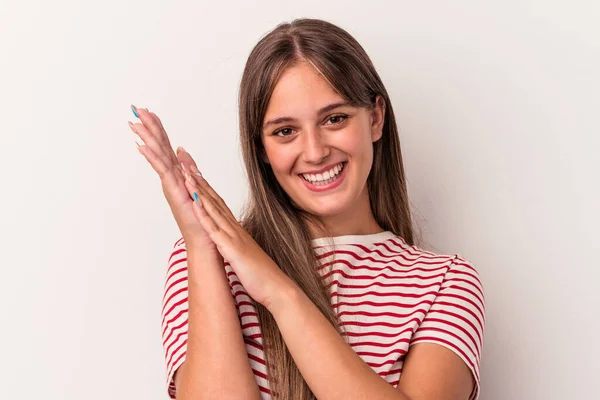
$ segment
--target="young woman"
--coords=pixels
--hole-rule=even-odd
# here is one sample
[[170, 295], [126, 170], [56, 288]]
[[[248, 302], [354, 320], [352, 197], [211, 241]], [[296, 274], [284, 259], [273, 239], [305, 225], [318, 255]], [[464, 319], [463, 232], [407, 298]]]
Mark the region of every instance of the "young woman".
[[387, 91], [364, 49], [344, 30], [320, 19], [302, 19], [280, 25], [259, 41], [247, 60], [239, 93], [241, 143], [250, 186], [249, 201], [240, 222], [201, 174], [191, 156], [180, 147], [175, 154], [160, 119], [147, 109], [133, 108], [141, 123], [129, 124], [145, 143], [138, 149], [160, 176], [163, 190], [182, 234], [170, 256], [162, 312], [162, 331], [167, 367], [168, 394], [176, 399], [396, 399], [400, 400], [475, 399], [479, 394], [479, 370], [484, 328], [484, 298], [482, 285], [472, 264], [458, 255], [438, 255], [415, 246], [396, 121]]

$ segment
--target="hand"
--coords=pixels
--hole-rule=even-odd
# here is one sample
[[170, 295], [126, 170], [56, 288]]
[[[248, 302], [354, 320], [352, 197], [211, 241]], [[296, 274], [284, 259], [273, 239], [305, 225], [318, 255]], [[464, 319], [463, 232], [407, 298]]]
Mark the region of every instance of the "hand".
[[204, 229], [216, 245], [218, 250], [224, 259], [228, 261], [240, 280], [244, 288], [253, 299], [269, 308], [274, 299], [283, 291], [293, 287], [292, 280], [280, 270], [276, 264], [264, 251], [241, 225], [221, 198], [201, 175], [195, 166], [191, 166], [190, 170], [183, 171], [186, 178], [185, 185], [191, 195], [196, 198], [193, 209]]
[[143, 141], [144, 145], [138, 145], [139, 152], [143, 155], [160, 177], [163, 191], [169, 205], [188, 248], [192, 246], [216, 252], [216, 246], [206, 233], [193, 210], [193, 201], [184, 184], [185, 179], [182, 173], [182, 165], [195, 165], [194, 161], [189, 154], [180, 148], [176, 156], [173, 150], [166, 132], [158, 116], [148, 110], [132, 106], [142, 123], [134, 123], [128, 122], [130, 127]]

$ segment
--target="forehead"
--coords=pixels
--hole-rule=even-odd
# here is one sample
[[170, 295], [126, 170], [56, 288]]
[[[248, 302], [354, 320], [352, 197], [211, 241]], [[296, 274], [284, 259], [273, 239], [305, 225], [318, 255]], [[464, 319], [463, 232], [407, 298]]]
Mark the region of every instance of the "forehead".
[[285, 116], [293, 116], [299, 118], [313, 116], [318, 109], [332, 103], [344, 101], [343, 99], [314, 67], [307, 62], [302, 62], [285, 70], [276, 85], [272, 94], [265, 116], [265, 120]]

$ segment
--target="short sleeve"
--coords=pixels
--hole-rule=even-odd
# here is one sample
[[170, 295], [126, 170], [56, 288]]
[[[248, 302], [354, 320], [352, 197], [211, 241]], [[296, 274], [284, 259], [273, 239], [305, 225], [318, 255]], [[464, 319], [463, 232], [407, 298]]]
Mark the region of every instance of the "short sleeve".
[[482, 349], [485, 320], [485, 302], [483, 288], [478, 272], [470, 262], [455, 254], [447, 271], [438, 293], [428, 313], [414, 335], [410, 345], [425, 342], [435, 343], [443, 346], [455, 352], [466, 364], [472, 372], [475, 382], [475, 386], [469, 399], [474, 400], [479, 399], [480, 385], [480, 362]]
[[163, 347], [166, 365], [166, 381], [168, 394], [171, 399], [176, 399], [176, 390], [174, 380], [175, 371], [183, 364], [186, 356], [188, 332], [188, 285], [187, 254], [184, 240], [180, 239], [175, 244], [169, 258], [163, 297], [161, 314], [162, 320], [161, 326]]

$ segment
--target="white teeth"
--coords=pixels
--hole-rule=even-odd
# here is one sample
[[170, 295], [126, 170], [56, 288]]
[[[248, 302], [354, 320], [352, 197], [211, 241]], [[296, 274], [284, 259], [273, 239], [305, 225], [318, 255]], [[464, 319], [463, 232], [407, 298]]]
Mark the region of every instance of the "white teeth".
[[314, 184], [322, 184], [327, 183], [336, 179], [337, 175], [342, 171], [343, 167], [343, 163], [340, 163], [329, 170], [321, 174], [302, 174], [304, 179]]

